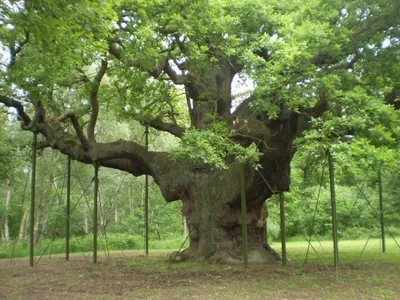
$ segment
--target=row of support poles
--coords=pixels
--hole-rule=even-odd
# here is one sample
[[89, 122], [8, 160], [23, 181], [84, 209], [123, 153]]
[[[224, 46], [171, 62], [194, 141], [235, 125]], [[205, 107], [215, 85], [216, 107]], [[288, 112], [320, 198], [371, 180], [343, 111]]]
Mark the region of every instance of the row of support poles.
[[[145, 199], [144, 203], [145, 217], [144, 223], [145, 229], [145, 252], [147, 256], [149, 253], [149, 216], [148, 212], [149, 204], [149, 177], [146, 173], [145, 178]], [[145, 128], [145, 144], [146, 150], [148, 153], [149, 143], [149, 130], [147, 125]]]
[[383, 193], [382, 184], [381, 171], [379, 171], [378, 176], [379, 195], [380, 214], [381, 235], [382, 247], [382, 252], [384, 253], [386, 252], [385, 233], [384, 217], [383, 208], [384, 210], [383, 203]]
[[30, 236], [29, 265], [30, 267], [34, 267], [34, 216], [35, 200], [35, 196], [36, 164], [37, 139], [37, 134], [38, 133], [34, 132], [32, 147], [32, 158], [31, 189], [31, 193], [30, 214]]
[[[30, 211], [31, 209], [30, 228], [30, 266], [33, 267], [34, 265], [33, 259], [34, 255], [34, 206], [35, 200], [36, 156], [37, 135], [35, 132], [32, 148], [32, 176], [31, 199], [31, 204]], [[93, 263], [97, 264], [98, 226], [98, 196], [99, 182], [98, 175], [99, 167], [96, 163], [94, 171], [94, 198], [93, 221]], [[68, 155], [67, 166], [67, 184], [66, 207], [66, 250], [65, 257], [68, 261], [70, 256], [69, 250], [70, 238], [70, 206], [71, 184], [71, 159]], [[145, 223], [145, 251], [147, 256], [149, 253], [149, 220], [148, 216], [149, 198], [149, 179], [147, 174], [145, 177]], [[148, 137], [149, 133], [147, 125], [145, 132], [146, 138], [146, 149], [148, 152], [149, 141]]]
[[98, 175], [99, 167], [97, 163], [95, 164], [94, 175], [94, 198], [93, 219], [93, 264], [97, 264], [97, 244], [98, 214], [98, 184], [99, 186]]
[[[328, 158], [330, 178], [331, 205], [332, 211], [332, 230], [334, 249], [334, 260], [336, 279], [338, 279], [338, 269], [339, 259], [337, 227], [336, 214], [335, 184], [334, 181], [334, 170], [332, 156], [330, 152], [328, 152]], [[286, 265], [287, 261], [286, 243], [285, 208], [285, 204], [284, 193], [280, 192], [279, 196], [280, 202], [280, 222], [281, 238], [282, 260], [282, 265]]]
[[330, 189], [331, 197], [332, 219], [332, 231], [333, 235], [334, 257], [334, 262], [336, 278], [338, 281], [338, 267], [339, 263], [338, 242], [337, 228], [336, 215], [336, 205], [335, 190], [334, 175], [334, 171], [333, 160], [331, 152], [329, 150], [328, 155], [329, 172], [330, 176]]
[[[331, 208], [332, 216], [332, 230], [334, 254], [334, 262], [336, 278], [338, 280], [339, 255], [337, 226], [336, 209], [335, 181], [334, 183], [334, 168], [332, 155], [330, 151], [328, 153], [328, 159], [330, 179]], [[247, 224], [246, 198], [245, 187], [244, 165], [240, 163], [240, 173], [241, 195], [242, 225], [242, 246], [244, 267], [248, 267]], [[279, 195], [280, 203], [280, 224], [281, 236], [282, 258], [282, 264], [286, 266], [287, 260], [286, 243], [285, 208], [285, 203], [284, 194], [282, 191]], [[378, 174], [379, 192], [380, 215], [382, 246], [382, 252], [386, 253], [385, 234], [385, 229], [384, 224], [382, 187], [381, 170]]]
[[[34, 220], [35, 198], [36, 170], [37, 133], [34, 133], [32, 148], [32, 167], [31, 190], [30, 219], [30, 248], [29, 255], [30, 259], [29, 264], [30, 268], [34, 266]], [[331, 206], [332, 210], [332, 228], [334, 251], [334, 262], [336, 274], [336, 278], [338, 278], [338, 272], [339, 258], [337, 229], [334, 172], [333, 159], [330, 150], [328, 153], [328, 159], [330, 179]], [[245, 183], [244, 164], [240, 163], [240, 170], [241, 198], [242, 220], [242, 239], [243, 259], [244, 267], [248, 266], [247, 224], [246, 191]], [[99, 166], [96, 162], [94, 177], [94, 200], [93, 223], [93, 263], [97, 264], [97, 247], [98, 203], [98, 189], [99, 181], [98, 176]], [[66, 209], [66, 260], [69, 260], [70, 222], [70, 204], [71, 182], [71, 158], [68, 156], [67, 167], [67, 186]], [[281, 236], [282, 258], [282, 264], [286, 265], [287, 260], [286, 251], [285, 201], [283, 192], [280, 193], [280, 224]], [[381, 171], [379, 171], [378, 175], [380, 218], [382, 245], [382, 252], [386, 253], [385, 233], [383, 209], [383, 197]], [[148, 215], [149, 185], [148, 174], [145, 177], [145, 225], [145, 247], [146, 255], [149, 254], [149, 238]], [[148, 137], [149, 133], [147, 125], [145, 130], [146, 140], [146, 151], [148, 151], [149, 142]]]
[[241, 201], [242, 223], [242, 243], [243, 261], [244, 267], [247, 268], [248, 266], [248, 255], [247, 234], [247, 214], [246, 201], [245, 180], [244, 167], [244, 163], [240, 163], [240, 174], [241, 196]]

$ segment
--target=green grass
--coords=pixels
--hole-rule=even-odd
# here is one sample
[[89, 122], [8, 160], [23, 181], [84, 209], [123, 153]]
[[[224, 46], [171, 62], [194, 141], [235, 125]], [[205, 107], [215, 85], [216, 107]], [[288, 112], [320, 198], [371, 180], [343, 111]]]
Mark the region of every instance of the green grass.
[[[148, 256], [144, 255], [142, 237], [138, 243], [139, 250], [111, 250], [112, 260], [106, 259], [103, 250], [99, 247], [99, 264], [91, 265], [91, 253], [87, 250], [88, 262], [82, 269], [82, 252], [74, 252], [70, 263], [66, 264], [63, 259], [45, 259], [42, 267], [31, 269], [31, 273], [25, 272], [26, 262], [21, 261], [10, 264], [6, 261], [1, 265], [10, 269], [3, 274], [19, 274], [15, 277], [11, 276], [8, 279], [8, 293], [19, 291], [20, 298], [25, 298], [24, 289], [33, 282], [30, 274], [37, 274], [36, 278], [43, 278], [47, 285], [51, 284], [52, 291], [59, 290], [66, 291], [60, 285], [66, 278], [69, 284], [67, 288], [71, 295], [78, 297], [83, 285], [89, 291], [93, 285], [102, 286], [104, 294], [98, 295], [96, 299], [118, 299], [122, 288], [123, 293], [122, 299], [134, 299], [138, 298], [155, 299], [166, 299], [170, 298], [191, 299], [307, 299], [399, 299], [400, 293], [398, 282], [400, 266], [400, 249], [392, 239], [387, 239], [387, 253], [381, 253], [380, 239], [370, 240], [362, 256], [360, 256], [367, 240], [339, 241], [339, 270], [337, 278], [333, 266], [333, 246], [331, 241], [312, 242], [315, 249], [330, 269], [328, 272], [314, 251], [310, 249], [308, 263], [304, 264], [308, 246], [307, 242], [288, 242], [287, 247], [288, 258], [292, 261], [285, 266], [279, 264], [271, 265], [251, 265], [246, 269], [241, 265], [218, 265], [192, 261], [170, 264], [167, 258], [173, 249], [157, 250], [153, 247], [171, 247], [175, 244], [177, 250], [181, 245], [182, 239], [164, 241], [150, 242], [150, 252]], [[52, 250], [62, 249], [63, 240], [57, 240]], [[48, 295], [48, 289], [39, 289], [43, 297]], [[56, 280], [47, 282], [49, 271]], [[271, 244], [280, 253], [280, 243]], [[91, 247], [91, 239], [88, 239], [86, 247]], [[56, 272], [64, 267], [66, 272]], [[26, 274], [25, 279], [21, 279], [22, 274]], [[62, 257], [63, 253], [53, 256]], [[116, 286], [121, 281], [123, 285]]]
[[[362, 252], [367, 240], [347, 240], [339, 241], [339, 261], [346, 264], [350, 263], [355, 264], [359, 263], [376, 264], [384, 261], [389, 262], [396, 262], [400, 261], [400, 249], [391, 237], [386, 239], [386, 254], [382, 254], [381, 249], [381, 241], [378, 239], [370, 239], [362, 255]], [[120, 234], [121, 235], [100, 236], [98, 242], [98, 250], [100, 256], [110, 251], [139, 250], [144, 250], [144, 242], [143, 237]], [[322, 261], [329, 266], [333, 266], [333, 245], [332, 241], [311, 241], [315, 251], [310, 246], [307, 262], [312, 263], [323, 264]], [[65, 253], [65, 239], [42, 239], [35, 248], [35, 256], [49, 255]], [[307, 242], [301, 241], [292, 241], [287, 243], [287, 255], [290, 260], [295, 263], [303, 263], [305, 260], [308, 246]], [[89, 255], [92, 250], [93, 240], [92, 236], [89, 235], [83, 238], [72, 237], [70, 241], [70, 252], [79, 255], [85, 254]], [[21, 244], [11, 244], [7, 249], [4, 245], [0, 245], [0, 258], [23, 257], [29, 256], [28, 240]], [[183, 240], [180, 238], [171, 238], [164, 240], [149, 240], [149, 246], [150, 250], [161, 249], [176, 250], [182, 246]], [[273, 242], [272, 246], [276, 251], [280, 253], [280, 243]], [[188, 242], [186, 242], [183, 248], [188, 247]], [[396, 238], [399, 243], [400, 238]]]
[[172, 239], [162, 240], [150, 240], [149, 243], [149, 248], [152, 249], [178, 249], [182, 247], [183, 250], [189, 246], [189, 240], [183, 241], [182, 238], [170, 238]]
[[[370, 239], [364, 251], [362, 250], [366, 244], [367, 240], [347, 240], [339, 241], [338, 245], [339, 251], [339, 263], [351, 264], [362, 263], [373, 264], [383, 262], [394, 262], [398, 263], [400, 260], [400, 249], [392, 238], [387, 238], [386, 243], [386, 252], [384, 255], [381, 250], [381, 239]], [[314, 248], [310, 247], [307, 261], [311, 263], [322, 263], [321, 259], [328, 265], [333, 265], [333, 241], [312, 241], [311, 243]], [[305, 261], [308, 246], [308, 242], [289, 242], [287, 245], [287, 256], [292, 262], [301, 263]], [[280, 243], [273, 243], [272, 246], [277, 252], [280, 252]], [[400, 243], [400, 238], [396, 238], [397, 242]]]
[[[145, 242], [143, 236], [138, 236], [125, 234], [102, 235], [98, 237], [98, 250], [99, 254], [111, 251], [132, 250], [141, 250], [145, 248]], [[56, 254], [65, 253], [65, 239], [56, 239], [42, 238], [34, 250], [36, 256], [46, 256]], [[11, 241], [9, 246], [6, 248], [4, 244], [0, 244], [0, 259], [11, 258], [25, 257], [29, 256], [29, 241], [24, 239], [24, 242], [20, 244]], [[93, 238], [91, 234], [84, 237], [70, 237], [70, 253], [87, 253], [92, 252], [93, 246]], [[171, 238], [163, 240], [149, 240], [149, 249], [178, 249], [182, 246], [183, 242], [182, 238]], [[185, 247], [189, 246], [187, 240], [184, 246]]]
[[[142, 237], [123, 234], [117, 235], [119, 236], [113, 235], [107, 236], [103, 235], [98, 237], [98, 251], [103, 252], [111, 250], [140, 250], [143, 246], [144, 242]], [[52, 254], [65, 253], [65, 239], [56, 239], [42, 238], [35, 247], [34, 251], [36, 256], [48, 255]], [[27, 240], [20, 244], [11, 241], [9, 247], [5, 247], [5, 245], [0, 245], [0, 258], [23, 257], [29, 256], [29, 241]], [[91, 252], [93, 248], [93, 238], [90, 234], [84, 237], [70, 237], [70, 253], [84, 253]]]

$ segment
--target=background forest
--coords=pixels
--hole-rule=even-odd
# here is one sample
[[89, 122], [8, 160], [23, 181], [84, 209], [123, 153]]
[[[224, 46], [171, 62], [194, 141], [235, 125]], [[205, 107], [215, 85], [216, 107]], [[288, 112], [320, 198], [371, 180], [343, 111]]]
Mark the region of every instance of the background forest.
[[[339, 239], [361, 239], [380, 236], [379, 221], [379, 200], [378, 177], [381, 171], [384, 205], [384, 217], [388, 235], [400, 235], [399, 173], [393, 150], [371, 147], [360, 142], [348, 144], [344, 142], [333, 145], [335, 167]], [[28, 246], [32, 135], [19, 129], [13, 117], [1, 113], [0, 154], [0, 177], [1, 181], [0, 200], [1, 234], [0, 257], [27, 255]], [[290, 240], [304, 240], [305, 236], [315, 235], [320, 239], [331, 239], [331, 211], [327, 157], [320, 143], [311, 143], [308, 135], [307, 143], [298, 142], [299, 149], [292, 163], [292, 180], [290, 192], [285, 193], [286, 202], [287, 236]], [[100, 206], [99, 219], [100, 247], [104, 250], [144, 249], [144, 176], [136, 178], [124, 172], [106, 168], [100, 168]], [[45, 149], [38, 153], [36, 180], [35, 242], [38, 255], [45, 253], [55, 253], [64, 251], [65, 224], [66, 174], [67, 158], [55, 150]], [[71, 251], [86, 253], [92, 248], [93, 166], [72, 162], [71, 226]], [[164, 249], [179, 248], [185, 240], [188, 233], [179, 202], [165, 203], [158, 187], [150, 179], [149, 200], [150, 249]], [[98, 139], [120, 138], [135, 139], [145, 144], [144, 127], [137, 123], [129, 124], [113, 119], [109, 116], [102, 116], [107, 125], [103, 127], [99, 123]], [[269, 242], [277, 241], [280, 237], [279, 220], [279, 197], [275, 196], [268, 200], [269, 215], [267, 230]], [[150, 129], [150, 150], [174, 150], [178, 146], [177, 139]]]

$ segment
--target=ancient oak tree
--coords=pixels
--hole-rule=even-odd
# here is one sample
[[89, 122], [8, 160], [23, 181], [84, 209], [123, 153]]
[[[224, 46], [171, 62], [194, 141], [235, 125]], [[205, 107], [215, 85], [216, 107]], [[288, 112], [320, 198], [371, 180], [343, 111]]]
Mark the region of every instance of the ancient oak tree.
[[[361, 129], [348, 120], [361, 111], [365, 120], [369, 116], [367, 108], [379, 105], [391, 111], [398, 106], [399, 84], [399, 64], [390, 63], [399, 55], [399, 1], [393, 1], [300, 1], [154, 0], [58, 1], [44, 0], [40, 1], [6, 1], [0, 5], [0, 30], [2, 62], [0, 84], [0, 101], [8, 112], [16, 114], [23, 129], [39, 133], [41, 147], [50, 147], [78, 161], [126, 171], [135, 176], [147, 174], [153, 177], [167, 202], [183, 201], [182, 211], [187, 220], [190, 236], [190, 247], [183, 256], [235, 263], [241, 261], [240, 163], [245, 164], [249, 261], [255, 263], [275, 261], [264, 238], [266, 216], [265, 201], [275, 193], [288, 190], [290, 183], [290, 162], [296, 151], [295, 140], [310, 129], [316, 129], [320, 139], [340, 139], [347, 131]], [[174, 153], [148, 151], [136, 140], [96, 141], [96, 133], [104, 114], [111, 114], [122, 120], [167, 132], [182, 140]]]

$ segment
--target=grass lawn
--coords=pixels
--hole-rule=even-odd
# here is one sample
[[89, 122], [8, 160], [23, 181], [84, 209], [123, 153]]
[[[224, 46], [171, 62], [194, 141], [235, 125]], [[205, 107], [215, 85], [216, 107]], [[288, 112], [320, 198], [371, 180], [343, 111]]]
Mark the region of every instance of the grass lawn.
[[[99, 252], [99, 263], [95, 265], [78, 253], [73, 254], [70, 261], [66, 262], [61, 254], [50, 258], [44, 257], [35, 268], [28, 268], [28, 258], [15, 259], [11, 264], [9, 259], [0, 260], [0, 299], [7, 299], [400, 299], [400, 249], [393, 240], [387, 238], [387, 253], [381, 254], [379, 240], [370, 240], [362, 256], [360, 256], [366, 241], [339, 241], [339, 257], [340, 263], [337, 281], [333, 265], [332, 242], [312, 242], [313, 246], [321, 258], [310, 248], [307, 264], [304, 264], [307, 250], [307, 242], [291, 242], [287, 244], [289, 262], [286, 267], [279, 264], [273, 265], [251, 266], [246, 270], [241, 266], [215, 265], [182, 262], [170, 265], [166, 259], [171, 250], [151, 250], [149, 256], [145, 256], [142, 251], [113, 251], [109, 260]], [[274, 244], [275, 249], [279, 250], [280, 244]]]

